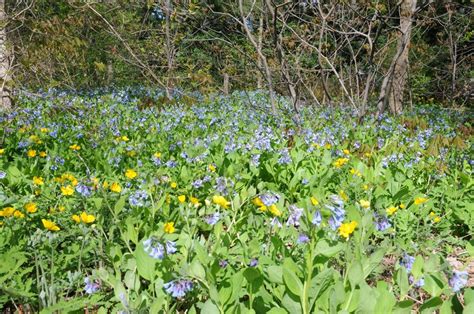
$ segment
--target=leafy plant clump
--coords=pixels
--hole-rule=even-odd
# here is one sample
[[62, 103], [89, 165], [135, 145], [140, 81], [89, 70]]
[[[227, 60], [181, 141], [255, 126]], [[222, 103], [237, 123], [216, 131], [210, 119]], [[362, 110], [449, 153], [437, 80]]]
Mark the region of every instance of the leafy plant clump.
[[285, 105], [276, 113], [271, 113], [267, 98], [260, 93], [241, 94], [166, 105], [159, 104], [160, 93], [149, 93], [146, 107], [133, 93], [119, 91], [108, 94], [21, 96], [17, 110], [0, 120], [0, 308], [48, 313], [86, 310], [101, 313], [113, 312], [264, 313], [388, 313], [474, 311], [473, 267], [474, 247], [472, 236], [474, 225], [472, 132], [463, 117], [434, 107], [418, 107], [400, 117], [368, 117], [362, 122], [348, 109], [305, 108], [292, 120]]

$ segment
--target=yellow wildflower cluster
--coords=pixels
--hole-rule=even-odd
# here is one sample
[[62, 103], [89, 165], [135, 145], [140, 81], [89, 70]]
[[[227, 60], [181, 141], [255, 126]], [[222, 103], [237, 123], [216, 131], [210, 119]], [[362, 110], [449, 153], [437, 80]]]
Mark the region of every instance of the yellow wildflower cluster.
[[136, 171], [132, 169], [127, 169], [125, 172], [125, 177], [129, 179], [133, 179], [137, 177], [138, 175]]
[[349, 160], [348, 158], [338, 158], [333, 164], [334, 167], [336, 168], [340, 168], [346, 164]]
[[269, 211], [273, 216], [277, 216], [277, 217], [282, 215], [282, 213], [278, 208], [276, 204], [273, 204], [267, 207], [262, 201], [259, 197], [255, 197], [252, 201], [254, 205], [258, 206], [259, 210], [263, 212]]
[[440, 217], [436, 214], [434, 212], [430, 212], [429, 216], [432, 218], [434, 223], [437, 223], [441, 221], [441, 217]]
[[355, 230], [355, 229], [357, 226], [358, 225], [356, 221], [352, 221], [349, 223], [344, 223], [340, 225], [339, 230], [339, 234], [343, 237], [347, 239]]
[[418, 197], [414, 199], [414, 204], [416, 205], [420, 205], [425, 203], [429, 200], [427, 198], [423, 197]]
[[168, 222], [164, 224], [164, 232], [170, 234], [174, 233], [175, 231], [174, 222]]
[[95, 217], [95, 216], [91, 214], [87, 214], [86, 212], [83, 212], [79, 215], [73, 215], [72, 218], [76, 223], [78, 223], [82, 222], [86, 224], [89, 224], [94, 222], [96, 218]]
[[218, 195], [214, 195], [212, 198], [213, 203], [220, 206], [221, 207], [225, 209], [229, 208], [230, 202], [226, 200], [223, 196]]

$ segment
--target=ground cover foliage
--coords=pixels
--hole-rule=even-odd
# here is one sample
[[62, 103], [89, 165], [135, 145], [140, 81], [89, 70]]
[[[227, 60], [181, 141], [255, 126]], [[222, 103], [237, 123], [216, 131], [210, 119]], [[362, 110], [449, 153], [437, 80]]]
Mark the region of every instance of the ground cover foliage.
[[348, 108], [303, 108], [298, 115], [288, 113], [292, 105], [282, 102], [278, 112], [272, 113], [264, 93], [235, 93], [228, 97], [193, 98], [162, 106], [159, 92], [148, 91], [147, 101], [128, 90], [84, 95], [49, 93], [19, 97], [16, 110], [0, 119], [0, 307], [47, 313], [80, 311], [136, 313], [140, 312], [237, 313], [389, 313], [474, 311], [473, 266], [474, 248], [472, 238], [474, 222], [472, 165], [472, 128], [469, 114], [420, 105], [398, 117], [385, 115], [360, 118]]

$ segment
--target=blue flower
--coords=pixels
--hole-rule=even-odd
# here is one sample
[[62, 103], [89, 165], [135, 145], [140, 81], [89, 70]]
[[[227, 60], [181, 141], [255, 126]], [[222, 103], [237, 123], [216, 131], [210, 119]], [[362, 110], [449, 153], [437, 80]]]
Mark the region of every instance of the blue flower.
[[4, 179], [7, 175], [6, 172], [2, 171], [0, 171], [0, 179]]
[[91, 195], [91, 188], [86, 185], [80, 183], [75, 187], [76, 191], [82, 195], [82, 196], [87, 197]]
[[220, 260], [219, 263], [219, 267], [224, 268], [228, 265], [228, 261], [226, 260]]
[[205, 217], [204, 218], [205, 222], [212, 226], [216, 224], [219, 221], [220, 217], [220, 213], [218, 212], [211, 214]]
[[252, 258], [249, 264], [250, 267], [254, 267], [258, 266], [258, 259], [254, 258]]
[[268, 207], [274, 204], [279, 201], [279, 197], [277, 194], [271, 193], [267, 193], [260, 196], [260, 200], [262, 201], [264, 205]]
[[464, 271], [454, 271], [452, 276], [449, 280], [449, 284], [452, 289], [455, 293], [459, 292], [463, 287], [465, 287], [468, 281], [468, 276], [469, 278], [468, 272]]
[[376, 230], [380, 231], [384, 231], [392, 226], [391, 225], [391, 224], [387, 217], [385, 216], [374, 215], [375, 219], [375, 226]]
[[154, 238], [153, 237], [148, 239], [143, 242], [144, 249], [146, 253], [153, 258], [162, 260], [164, 258], [165, 254], [165, 247]]
[[291, 205], [289, 208], [290, 214], [286, 224], [288, 225], [292, 225], [296, 227], [300, 226], [299, 225], [299, 221], [302, 215], [304, 210], [303, 209], [298, 207], [295, 205]]
[[413, 266], [415, 259], [414, 257], [409, 255], [405, 253], [404, 254], [401, 261], [400, 262], [400, 266], [405, 267], [408, 273], [410, 273]]
[[297, 241], [298, 244], [304, 244], [309, 242], [310, 241], [309, 237], [305, 234], [301, 233], [302, 234], [299, 234]]
[[165, 244], [166, 248], [167, 255], [168, 254], [173, 254], [177, 252], [176, 243], [173, 241], [171, 241], [167, 240]]
[[92, 294], [96, 292], [100, 289], [100, 284], [97, 282], [93, 281], [88, 277], [87, 277], [84, 279], [85, 287], [84, 289], [87, 294]]
[[193, 284], [190, 280], [184, 279], [178, 279], [164, 284], [164, 287], [167, 293], [171, 295], [172, 297], [177, 298], [181, 298], [185, 296], [185, 294], [193, 289]]
[[320, 225], [322, 221], [322, 217], [320, 211], [316, 211], [313, 216], [312, 220], [312, 224], [317, 226], [321, 226]]

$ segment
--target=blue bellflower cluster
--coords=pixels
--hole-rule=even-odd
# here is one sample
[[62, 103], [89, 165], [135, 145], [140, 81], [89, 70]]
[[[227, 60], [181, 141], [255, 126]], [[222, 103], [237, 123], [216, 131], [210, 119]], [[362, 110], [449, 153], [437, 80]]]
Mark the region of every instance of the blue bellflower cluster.
[[193, 288], [193, 284], [190, 280], [184, 279], [178, 279], [164, 284], [164, 287], [167, 293], [171, 295], [172, 297], [177, 298], [181, 298], [185, 296], [187, 292], [191, 291]]
[[96, 292], [100, 289], [100, 285], [99, 282], [91, 280], [91, 278], [90, 277], [86, 277], [84, 280], [85, 285], [84, 290], [87, 294], [92, 294]]
[[80, 194], [85, 197], [89, 197], [92, 193], [92, 191], [90, 187], [84, 184], [80, 183], [76, 186], [75, 190]]
[[172, 241], [166, 241], [164, 245], [158, 241], [159, 240], [154, 237], [150, 237], [150, 238], [144, 241], [143, 242], [144, 249], [147, 254], [151, 257], [155, 259], [160, 259], [160, 260], [164, 259], [164, 258], [166, 254], [170, 255], [175, 253], [177, 252], [176, 243]]
[[463, 287], [465, 287], [468, 281], [468, 277], [469, 277], [468, 273], [465, 271], [454, 271], [452, 276], [449, 280], [449, 284], [452, 289], [455, 293], [459, 292]]
[[300, 225], [299, 221], [304, 211], [303, 209], [298, 207], [295, 205], [290, 205], [289, 210], [290, 214], [287, 221], [286, 225], [288, 226], [291, 225], [295, 227], [297, 227]]
[[138, 190], [129, 196], [129, 201], [130, 205], [139, 207], [143, 207], [145, 205], [144, 203], [148, 196], [147, 192], [143, 190]]
[[337, 195], [333, 195], [330, 197], [333, 204], [334, 205], [326, 205], [326, 206], [331, 212], [331, 216], [329, 219], [329, 225], [331, 229], [336, 230], [343, 222], [345, 218], [345, 214], [344, 203], [342, 199], [338, 196]]

